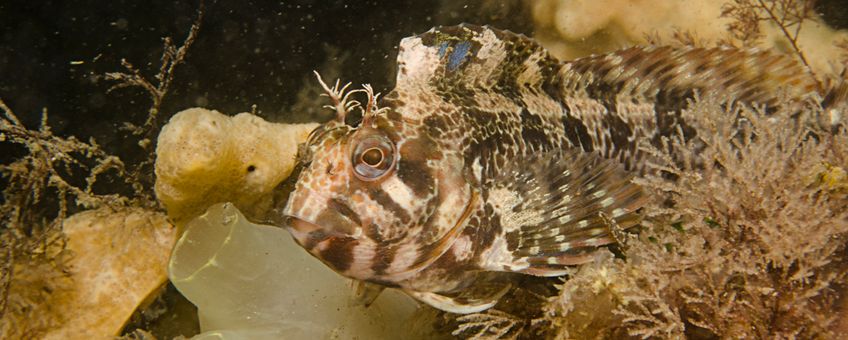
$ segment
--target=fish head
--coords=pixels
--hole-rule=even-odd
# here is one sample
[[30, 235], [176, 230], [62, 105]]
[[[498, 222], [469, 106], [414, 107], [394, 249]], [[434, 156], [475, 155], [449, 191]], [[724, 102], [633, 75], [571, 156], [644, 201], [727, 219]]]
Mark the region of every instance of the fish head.
[[286, 226], [298, 243], [337, 272], [351, 278], [392, 285], [411, 277], [431, 264], [449, 249], [464, 228], [470, 210], [475, 206], [472, 191], [461, 175], [461, 159], [442, 150], [432, 138], [401, 121], [381, 116], [369, 118], [368, 123], [355, 128], [345, 125], [328, 125], [316, 131], [308, 143], [306, 164], [283, 211]]

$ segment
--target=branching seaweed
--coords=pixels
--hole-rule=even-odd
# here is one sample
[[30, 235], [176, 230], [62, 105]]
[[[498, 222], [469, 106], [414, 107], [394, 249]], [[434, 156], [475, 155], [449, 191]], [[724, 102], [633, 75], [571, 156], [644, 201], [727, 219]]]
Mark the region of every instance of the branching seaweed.
[[[123, 128], [141, 139], [138, 144], [148, 157], [130, 167], [128, 175], [144, 185], [148, 189], [153, 188], [152, 169], [155, 161], [154, 140], [161, 129], [163, 117], [159, 115], [163, 101], [170, 90], [174, 79], [176, 67], [185, 62], [189, 49], [193, 44], [199, 33], [205, 9], [205, 3], [201, 0], [199, 3], [195, 20], [190, 28], [186, 38], [181, 46], [176, 46], [170, 37], [165, 37], [161, 62], [158, 72], [154, 77], [155, 81], [151, 81], [144, 76], [142, 72], [125, 59], [121, 59], [121, 63], [127, 72], [112, 72], [104, 74], [104, 79], [116, 82], [107, 91], [107, 93], [117, 89], [139, 87], [145, 90], [151, 100], [151, 105], [148, 110], [147, 117], [144, 123], [140, 126], [125, 121]], [[152, 190], [147, 190], [146, 195], [152, 197]]]
[[[47, 122], [47, 110], [43, 111], [40, 127], [35, 131], [24, 126], [10, 108], [0, 98], [0, 109], [5, 115], [0, 120], [0, 132], [2, 132], [2, 141], [25, 146], [28, 151], [28, 155], [0, 168], [6, 177], [10, 178], [13, 185], [6, 188], [5, 196], [8, 200], [16, 183], [21, 183], [28, 190], [23, 191], [31, 196], [29, 202], [38, 203], [47, 188], [54, 188], [58, 191], [59, 205], [59, 216], [64, 218], [68, 205], [67, 194], [73, 195], [76, 203], [87, 208], [101, 207], [106, 202], [123, 205], [127, 203], [127, 198], [117, 194], [100, 195], [93, 192], [93, 186], [99, 176], [112, 169], [118, 171], [118, 176], [140, 191], [139, 184], [124, 175], [125, 165], [119, 158], [103, 151], [93, 138], [87, 142], [83, 142], [74, 137], [65, 138], [54, 136]], [[68, 177], [73, 171], [72, 167], [79, 167], [87, 173], [84, 186], [72, 184]], [[82, 158], [96, 160], [96, 165], [88, 167]]]
[[735, 0], [722, 6], [722, 16], [734, 19], [728, 28], [732, 35], [744, 43], [752, 43], [758, 40], [763, 36], [760, 26], [762, 22], [770, 22], [777, 26], [795, 54], [812, 73], [812, 69], [804, 53], [798, 44], [799, 36], [804, 23], [817, 20], [814, 14], [814, 0]]
[[175, 70], [178, 65], [184, 63], [189, 49], [196, 39], [201, 27], [205, 7], [204, 1], [200, 1], [197, 13], [197, 17], [193, 23], [186, 38], [180, 47], [175, 46], [171, 37], [164, 37], [164, 46], [159, 71], [154, 77], [155, 83], [146, 78], [135, 66], [125, 59], [121, 59], [121, 64], [127, 70], [123, 72], [111, 72], [105, 74], [105, 79], [116, 82], [107, 92], [122, 88], [139, 87], [145, 90], [151, 99], [152, 103], [148, 111], [148, 116], [141, 127], [127, 122], [124, 126], [135, 135], [150, 138], [157, 133], [161, 122], [159, 116], [161, 105], [173, 82]]
[[456, 318], [460, 323], [459, 327], [451, 333], [455, 336], [461, 336], [466, 339], [483, 340], [512, 339], [516, 339], [520, 335], [525, 321], [517, 317], [495, 309], [490, 309], [480, 313], [466, 315]]
[[[848, 233], [848, 200], [842, 188], [846, 181], [843, 168], [848, 162], [848, 133], [843, 126], [836, 132], [818, 130], [816, 123], [821, 107], [808, 107], [800, 113], [784, 110], [767, 116], [763, 110], [740, 107], [726, 109], [716, 103], [698, 102], [683, 115], [698, 128], [700, 138], [686, 141], [681, 135], [667, 139], [661, 148], [647, 145], [642, 148], [654, 156], [653, 168], [676, 175], [677, 181], [651, 174], [637, 181], [660, 199], [646, 208], [646, 222], [637, 242], [629, 242], [625, 260], [601, 255], [594, 263], [578, 268], [563, 284], [559, 295], [550, 300], [544, 320], [550, 323], [553, 338], [835, 338], [835, 321], [845, 317], [838, 303], [844, 295], [848, 266], [840, 256], [845, 250]], [[696, 159], [709, 160], [715, 165], [704, 168]]]
[[[16, 310], [10, 314], [20, 315], [22, 310], [44, 298], [44, 294], [62, 289], [54, 286], [63, 281], [55, 278], [66, 276], [64, 242], [61, 230], [61, 224], [71, 207], [80, 206], [85, 208], [118, 207], [131, 203], [131, 199], [119, 194], [101, 194], [94, 191], [96, 181], [107, 173], [123, 180], [137, 191], [141, 192], [140, 184], [125, 174], [124, 163], [117, 157], [107, 153], [93, 140], [83, 142], [73, 137], [65, 138], [54, 135], [47, 123], [47, 111], [43, 112], [40, 126], [36, 129], [30, 129], [23, 125], [14, 112], [0, 99], [0, 108], [3, 112], [0, 122], [0, 141], [21, 145], [28, 153], [9, 164], [0, 164], [0, 173], [9, 183], [3, 191], [3, 202], [0, 208], [3, 224], [0, 234], [3, 252], [0, 256], [0, 318], [5, 318], [10, 308]], [[74, 174], [82, 172], [86, 174], [84, 182], [74, 181]], [[0, 334], [9, 334], [7, 329], [0, 329]], [[19, 294], [10, 294], [17, 289]]]
[[[185, 60], [189, 48], [197, 37], [203, 13], [202, 0], [196, 20], [182, 46], [176, 47], [170, 38], [165, 38], [161, 66], [153, 82], [148, 80], [129, 61], [121, 60], [127, 71], [106, 74], [105, 78], [117, 82], [110, 90], [126, 87], [142, 87], [150, 96], [152, 101], [145, 123], [141, 126], [125, 124], [132, 133], [142, 139], [140, 144], [150, 155], [146, 161], [128, 165], [119, 157], [108, 153], [92, 138], [87, 141], [54, 135], [50, 128], [46, 108], [42, 113], [40, 125], [36, 128], [26, 127], [15, 113], [0, 98], [0, 142], [18, 145], [25, 153], [7, 164], [0, 164], [0, 173], [7, 184], [2, 190], [0, 237], [0, 338], [37, 338], [64, 322], [65, 316], [57, 314], [51, 307], [52, 301], [59, 301], [69, 292], [71, 280], [67, 265], [71, 255], [66, 251], [62, 223], [68, 214], [80, 209], [109, 208], [117, 209], [128, 206], [152, 206], [156, 204], [152, 194], [152, 184], [144, 180], [150, 176], [153, 157], [150, 140], [159, 132], [161, 104], [173, 83], [175, 68]], [[131, 190], [120, 193], [120, 185], [112, 185], [108, 189], [98, 188], [97, 183], [105, 178], [112, 183], [123, 183]]]

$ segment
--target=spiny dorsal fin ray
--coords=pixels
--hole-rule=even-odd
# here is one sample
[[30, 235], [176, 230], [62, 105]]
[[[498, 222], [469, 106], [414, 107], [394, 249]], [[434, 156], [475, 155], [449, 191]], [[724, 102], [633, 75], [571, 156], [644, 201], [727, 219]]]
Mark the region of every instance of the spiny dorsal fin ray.
[[627, 173], [617, 161], [604, 159], [595, 154], [571, 149], [566, 151], [529, 155], [507, 167], [495, 182], [487, 200], [500, 220], [506, 247], [492, 250], [483, 266], [487, 269], [517, 271], [543, 276], [561, 275], [567, 265], [575, 265], [591, 260], [591, 254], [596, 248], [616, 241], [616, 233], [627, 229], [637, 224], [640, 218], [634, 212], [643, 205], [646, 199], [640, 187], [631, 182], [632, 174]]

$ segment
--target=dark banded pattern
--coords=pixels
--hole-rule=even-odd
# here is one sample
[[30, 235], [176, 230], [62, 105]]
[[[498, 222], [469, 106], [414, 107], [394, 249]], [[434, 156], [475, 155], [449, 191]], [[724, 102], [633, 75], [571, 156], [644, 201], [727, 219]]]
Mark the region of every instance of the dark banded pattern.
[[[779, 106], [781, 96], [800, 101], [815, 89], [815, 83], [793, 60], [754, 50], [653, 47], [638, 47], [561, 63], [527, 37], [486, 27], [462, 25], [435, 29], [401, 41], [396, 88], [378, 104], [369, 86], [361, 126], [347, 126], [343, 120], [352, 103], [339, 87], [325, 87], [340, 118], [325, 125], [308, 143], [305, 167], [283, 213], [297, 222], [288, 226], [300, 244], [344, 276], [402, 289], [421, 301], [452, 312], [475, 312], [492, 306], [508, 288], [513, 272], [551, 277], [566, 272], [567, 267], [588, 261], [597, 247], [616, 242], [624, 230], [638, 224], [637, 210], [645, 200], [639, 187], [629, 181], [631, 175], [645, 170], [645, 157], [637, 146], [644, 140], [658, 145], [663, 137], [682, 131], [688, 139], [698, 136], [681, 115], [695, 98], [711, 97], [722, 103], [756, 103]], [[365, 140], [390, 141], [392, 165], [367, 178], [355, 172], [360, 163], [350, 154]]]

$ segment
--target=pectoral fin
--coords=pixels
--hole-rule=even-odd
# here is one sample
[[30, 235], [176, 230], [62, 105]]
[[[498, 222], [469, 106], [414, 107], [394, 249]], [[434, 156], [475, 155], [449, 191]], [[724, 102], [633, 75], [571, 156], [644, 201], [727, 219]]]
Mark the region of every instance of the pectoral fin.
[[584, 263], [592, 259], [592, 253], [598, 247], [618, 241], [624, 230], [637, 224], [639, 219], [635, 211], [645, 203], [645, 197], [640, 187], [631, 181], [632, 176], [617, 161], [605, 159], [593, 153], [572, 150], [540, 155], [531, 155], [507, 168], [490, 191], [489, 202], [500, 219], [504, 241], [501, 248], [491, 248], [483, 267], [490, 270], [514, 271], [540, 276], [559, 276], [567, 272], [567, 266]]
[[409, 290], [405, 290], [406, 293], [414, 298], [435, 308], [452, 313], [463, 314], [467, 314], [480, 312], [490, 308], [497, 304], [501, 297], [509, 291], [512, 286], [508, 283], [500, 282], [497, 284], [484, 284], [474, 287], [470, 287], [454, 293], [445, 293], [423, 292]]
[[371, 305], [380, 295], [386, 287], [382, 285], [370, 283], [363, 281], [359, 281], [355, 281], [355, 286], [354, 301], [357, 305], [361, 305], [367, 307]]

